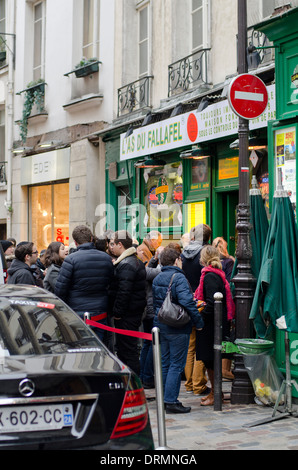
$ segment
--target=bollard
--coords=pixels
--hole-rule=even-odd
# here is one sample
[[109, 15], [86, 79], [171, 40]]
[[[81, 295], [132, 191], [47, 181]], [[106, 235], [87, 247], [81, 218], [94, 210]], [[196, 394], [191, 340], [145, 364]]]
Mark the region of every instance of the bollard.
[[83, 317], [85, 324], [87, 320], [90, 320], [90, 313], [86, 312], [85, 312]]
[[155, 327], [152, 330], [152, 339], [153, 355], [154, 367], [155, 381], [156, 399], [157, 411], [158, 433], [158, 438], [159, 446], [155, 450], [167, 450], [168, 448], [166, 444], [166, 432], [165, 421], [164, 398], [163, 392], [162, 369], [161, 364], [160, 341], [160, 332], [159, 328]]
[[214, 359], [214, 411], [222, 411], [222, 303], [223, 295], [218, 292], [214, 294]]

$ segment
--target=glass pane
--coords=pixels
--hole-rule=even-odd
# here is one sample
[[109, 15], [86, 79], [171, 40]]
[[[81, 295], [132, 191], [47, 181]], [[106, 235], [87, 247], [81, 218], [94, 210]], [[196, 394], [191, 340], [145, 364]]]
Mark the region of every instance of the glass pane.
[[94, 0], [84, 0], [84, 8], [83, 31], [83, 56], [87, 58], [93, 58], [93, 52], [94, 30]]
[[191, 184], [193, 185], [197, 185], [197, 189], [205, 189], [209, 187], [208, 163], [208, 158], [203, 158], [205, 159], [196, 160], [192, 160], [192, 179]]
[[31, 187], [29, 193], [30, 191], [31, 211], [31, 219], [30, 223], [32, 232], [31, 236], [31, 240], [35, 243], [39, 251], [48, 247], [49, 244], [53, 241], [52, 236], [51, 223], [52, 219], [51, 208], [51, 202], [52, 198], [51, 191], [51, 185], [44, 185], [46, 186]]
[[[77, 315], [67, 309], [60, 299], [56, 299], [54, 304], [52, 297], [36, 295], [32, 292], [32, 296], [25, 299], [18, 297], [14, 298], [13, 292], [9, 298], [2, 297], [0, 301], [0, 324], [6, 325], [0, 331], [0, 347], [4, 350], [6, 355], [58, 354], [56, 353], [66, 352], [70, 349], [89, 348], [100, 347], [96, 338], [90, 334], [90, 330], [84, 324]], [[26, 305], [23, 301], [26, 300]]]
[[139, 49], [140, 54], [140, 58], [139, 61], [140, 63], [139, 68], [140, 66], [139, 74], [141, 75], [147, 73], [148, 69], [148, 41], [144, 41], [146, 42], [141, 43]]
[[29, 193], [31, 208], [30, 214], [31, 240], [36, 244], [39, 251], [46, 248], [53, 241], [61, 241], [68, 245], [69, 239], [69, 182], [64, 184], [37, 186], [30, 188]]
[[60, 241], [66, 245], [69, 245], [69, 184], [68, 183], [64, 184], [58, 184], [53, 186], [54, 196], [54, 212], [53, 210], [54, 218], [54, 241]]
[[[4, 162], [5, 160], [5, 128], [4, 126], [0, 126], [0, 162]], [[1, 183], [1, 179], [0, 177], [0, 181]]]
[[202, 13], [202, 9], [194, 13], [192, 18], [193, 24], [193, 35], [192, 42], [193, 40], [192, 46], [194, 50], [196, 48], [203, 45], [203, 34]]
[[[5, 0], [0, 0], [0, 21], [4, 19], [5, 19]], [[5, 30], [3, 29], [1, 29], [1, 32], [5, 32]]]
[[147, 227], [163, 229], [165, 231], [173, 227], [182, 226], [183, 189], [182, 166], [181, 161], [176, 163], [168, 164], [163, 167], [154, 169], [144, 169], [144, 179], [145, 183], [144, 188], [145, 193], [144, 198], [147, 214], [145, 218]]
[[35, 23], [34, 34], [34, 68], [40, 66], [41, 62], [42, 39], [42, 24], [40, 20], [39, 22]]
[[139, 36], [140, 42], [148, 37], [148, 7], [147, 7], [140, 11], [140, 34]]
[[34, 20], [36, 21], [41, 19], [42, 17], [42, 3], [40, 3], [36, 5], [34, 9]]
[[204, 0], [192, 0], [192, 11], [193, 11], [201, 7], [202, 7], [202, 1]]
[[263, 0], [263, 18], [265, 18], [269, 16], [273, 13], [275, 6], [275, 0]]

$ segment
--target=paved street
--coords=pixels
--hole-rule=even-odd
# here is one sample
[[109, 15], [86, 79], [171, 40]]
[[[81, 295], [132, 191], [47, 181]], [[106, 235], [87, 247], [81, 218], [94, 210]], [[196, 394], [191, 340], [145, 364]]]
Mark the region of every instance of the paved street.
[[[265, 407], [254, 404], [248, 405], [231, 405], [230, 400], [225, 400], [221, 411], [215, 412], [213, 407], [200, 407], [200, 398], [185, 392], [184, 383], [182, 383], [179, 399], [183, 404], [192, 407], [192, 411], [187, 414], [166, 414], [166, 437], [167, 447], [171, 450], [298, 450], [298, 420], [292, 416], [259, 426], [249, 427], [244, 426], [272, 416], [273, 408]], [[155, 390], [145, 390], [149, 406], [151, 423], [154, 436], [155, 447], [158, 447], [158, 437], [157, 416], [155, 396]], [[226, 399], [230, 397], [231, 382], [223, 382], [223, 389]]]

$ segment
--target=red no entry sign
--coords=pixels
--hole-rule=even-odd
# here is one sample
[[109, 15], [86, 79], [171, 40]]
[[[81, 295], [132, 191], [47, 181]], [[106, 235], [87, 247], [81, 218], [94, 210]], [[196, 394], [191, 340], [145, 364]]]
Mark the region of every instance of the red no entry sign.
[[238, 76], [232, 81], [230, 85], [228, 97], [230, 105], [234, 112], [240, 117], [246, 119], [254, 119], [263, 114], [266, 109], [268, 102], [268, 94], [266, 86], [263, 81], [254, 75], [247, 74], [243, 74]]

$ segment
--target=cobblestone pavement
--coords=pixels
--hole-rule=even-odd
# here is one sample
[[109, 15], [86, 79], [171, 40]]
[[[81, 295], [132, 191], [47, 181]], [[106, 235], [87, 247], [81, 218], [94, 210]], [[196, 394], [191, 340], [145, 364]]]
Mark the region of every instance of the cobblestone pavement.
[[[222, 406], [222, 411], [214, 411], [213, 406], [204, 407], [200, 405], [200, 398], [192, 394], [186, 393], [184, 383], [181, 384], [179, 399], [184, 405], [193, 407], [191, 412], [186, 414], [165, 414], [166, 434], [166, 442], [169, 450], [298, 450], [298, 419], [292, 415], [266, 424], [250, 427], [250, 425], [264, 419], [272, 417], [273, 408], [255, 404], [247, 405], [231, 405], [230, 400], [231, 382], [222, 382], [225, 400]], [[148, 402], [151, 424], [156, 448], [159, 446], [157, 412], [155, 396], [155, 389], [145, 390]], [[297, 409], [296, 404], [293, 408], [293, 413]], [[278, 412], [276, 416], [285, 416]]]

